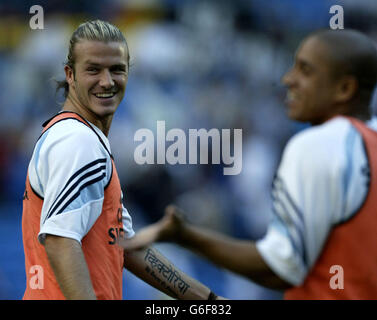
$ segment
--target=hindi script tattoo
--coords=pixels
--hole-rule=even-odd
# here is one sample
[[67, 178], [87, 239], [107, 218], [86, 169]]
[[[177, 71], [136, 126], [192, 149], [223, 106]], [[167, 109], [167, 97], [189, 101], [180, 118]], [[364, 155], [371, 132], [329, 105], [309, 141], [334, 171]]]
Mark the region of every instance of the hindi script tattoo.
[[[185, 282], [182, 278], [180, 274], [174, 268], [170, 263], [168, 266], [158, 259], [153, 250], [148, 249], [144, 258], [144, 260], [148, 262], [149, 266], [146, 267], [146, 271], [160, 284], [168, 291], [173, 295], [177, 297], [177, 294], [170, 288], [169, 284], [173, 286], [174, 288], [179, 290], [179, 292], [183, 295], [185, 294], [190, 285]], [[162, 279], [159, 277], [162, 276]]]

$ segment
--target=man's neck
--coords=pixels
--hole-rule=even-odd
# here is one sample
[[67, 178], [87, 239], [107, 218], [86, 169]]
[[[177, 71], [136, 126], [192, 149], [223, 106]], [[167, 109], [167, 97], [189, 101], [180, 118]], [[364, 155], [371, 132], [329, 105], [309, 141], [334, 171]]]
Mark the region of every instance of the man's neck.
[[355, 106], [352, 106], [347, 105], [343, 106], [340, 106], [331, 108], [335, 110], [334, 111], [316, 123], [312, 122], [313, 125], [320, 124], [324, 123], [325, 122], [338, 116], [342, 116], [355, 118], [363, 122], [366, 122], [371, 119], [372, 115], [372, 114], [367, 112], [363, 109], [359, 107]]
[[359, 100], [354, 100], [356, 101], [352, 101], [348, 104], [338, 108], [340, 115], [356, 118], [357, 119], [364, 122], [370, 120], [371, 116], [372, 116], [369, 110], [363, 106]]
[[70, 96], [68, 96], [65, 102], [64, 102], [62, 110], [65, 111], [69, 111], [74, 112], [78, 114], [88, 121], [90, 122], [100, 129], [104, 134], [107, 138], [109, 132], [113, 116], [112, 115], [102, 119], [98, 119], [98, 117], [93, 113], [91, 111], [84, 108], [80, 108]]

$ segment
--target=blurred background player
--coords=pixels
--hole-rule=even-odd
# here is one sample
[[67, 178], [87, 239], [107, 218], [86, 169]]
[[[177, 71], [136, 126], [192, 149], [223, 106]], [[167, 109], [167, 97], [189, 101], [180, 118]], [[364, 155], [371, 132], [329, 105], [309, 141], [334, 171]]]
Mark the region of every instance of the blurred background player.
[[[203, 255], [218, 265], [247, 277], [264, 286], [285, 290], [285, 299], [375, 299], [377, 295], [376, 231], [377, 221], [375, 210], [377, 202], [377, 120], [371, 117], [370, 103], [377, 79], [377, 56], [375, 44], [361, 32], [350, 30], [325, 30], [311, 34], [302, 41], [296, 53], [293, 68], [284, 75], [283, 82], [288, 88], [286, 99], [289, 117], [297, 121], [310, 122], [313, 126], [292, 137], [285, 149], [273, 183], [272, 193], [273, 203], [273, 214], [265, 236], [256, 242], [231, 238], [185, 222], [176, 207], [168, 207], [164, 218], [157, 223], [143, 229], [132, 239], [122, 244], [129, 251], [155, 241], [174, 241]], [[342, 268], [335, 286], [330, 284], [334, 273], [333, 266]]]
[[[71, 36], [67, 62], [65, 66], [66, 80], [61, 83], [65, 90], [66, 99], [62, 111], [44, 124], [44, 129], [36, 144], [29, 166], [24, 197], [22, 227], [25, 256], [25, 265], [27, 278], [24, 299], [56, 300], [61, 299], [122, 299], [123, 266], [127, 268], [140, 278], [172, 297], [180, 299], [216, 299], [215, 295], [205, 286], [180, 271], [154, 248], [148, 248], [143, 252], [126, 254], [115, 244], [119, 238], [134, 236], [131, 217], [123, 205], [123, 194], [107, 137], [113, 117], [125, 93], [129, 72], [129, 53], [127, 43], [121, 31], [112, 24], [99, 20], [82, 23]], [[27, 272], [37, 265], [41, 274], [37, 275]]]

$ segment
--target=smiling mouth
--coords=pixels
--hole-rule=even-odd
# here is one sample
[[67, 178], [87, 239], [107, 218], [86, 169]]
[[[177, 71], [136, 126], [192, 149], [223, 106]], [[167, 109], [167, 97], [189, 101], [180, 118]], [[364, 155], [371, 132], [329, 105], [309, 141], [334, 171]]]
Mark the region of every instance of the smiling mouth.
[[108, 93], [97, 93], [93, 94], [98, 98], [103, 99], [108, 99], [114, 97], [116, 93], [112, 92]]
[[288, 91], [285, 98], [285, 103], [289, 106], [290, 106], [298, 100], [298, 98], [297, 94], [290, 91]]
[[296, 100], [297, 98], [297, 94], [294, 93], [290, 91], [288, 91], [287, 94], [287, 100], [292, 101], [292, 100]]

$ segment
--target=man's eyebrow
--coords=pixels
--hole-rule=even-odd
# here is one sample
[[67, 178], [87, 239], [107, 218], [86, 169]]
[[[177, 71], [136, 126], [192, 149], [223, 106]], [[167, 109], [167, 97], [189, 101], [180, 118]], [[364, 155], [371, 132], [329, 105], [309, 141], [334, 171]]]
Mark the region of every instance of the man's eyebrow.
[[[84, 62], [84, 64], [94, 66], [102, 66], [102, 64], [98, 63], [88, 60]], [[112, 68], [116, 67], [116, 68], [120, 67], [126, 69], [126, 66], [128, 65], [121, 63], [116, 63], [118, 64], [111, 65], [110, 68]]]
[[100, 66], [100, 64], [89, 60], [87, 60], [83, 63], [86, 64], [91, 65]]
[[315, 69], [314, 65], [309, 62], [308, 61], [303, 59], [299, 57], [296, 57], [295, 62], [295, 63], [301, 67], [309, 67], [311, 69]]
[[126, 64], [120, 63], [110, 66], [113, 68], [116, 67], [126, 68]]

